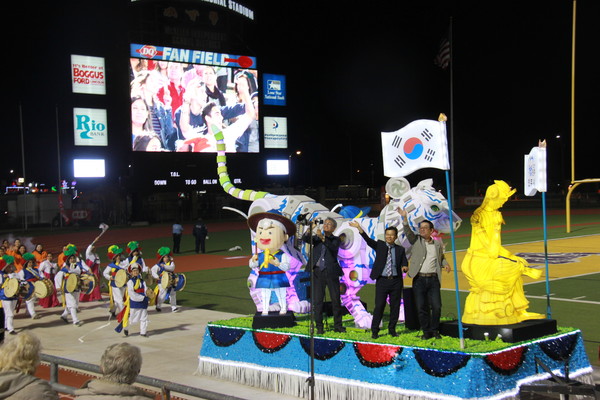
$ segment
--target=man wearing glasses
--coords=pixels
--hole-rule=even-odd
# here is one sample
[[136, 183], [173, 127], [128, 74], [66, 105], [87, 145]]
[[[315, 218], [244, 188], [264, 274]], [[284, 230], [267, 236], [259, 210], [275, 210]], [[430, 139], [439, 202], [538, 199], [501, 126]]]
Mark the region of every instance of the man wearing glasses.
[[444, 256], [444, 247], [441, 240], [433, 240], [432, 235], [434, 227], [432, 222], [426, 220], [419, 222], [419, 234], [415, 234], [408, 224], [406, 211], [398, 207], [398, 211], [402, 218], [404, 232], [408, 240], [412, 244], [410, 263], [408, 274], [413, 280], [412, 286], [420, 324], [423, 332], [421, 339], [440, 338], [439, 327], [441, 312], [441, 297], [440, 293], [441, 285], [441, 269], [443, 268], [450, 273], [450, 267]]
[[379, 337], [380, 325], [388, 296], [390, 305], [390, 315], [388, 327], [388, 333], [393, 337], [397, 337], [396, 327], [399, 317], [400, 306], [402, 298], [403, 282], [402, 273], [407, 271], [408, 262], [406, 257], [405, 250], [402, 246], [396, 244], [398, 230], [395, 226], [391, 226], [387, 227], [384, 233], [384, 237], [385, 241], [372, 239], [367, 235], [358, 222], [352, 220], [349, 225], [357, 229], [369, 247], [375, 250], [375, 258], [370, 275], [371, 279], [376, 280], [376, 286], [375, 305], [371, 327], [372, 335], [373, 340]]
[[334, 332], [346, 333], [346, 329], [342, 325], [342, 307], [340, 297], [340, 284], [339, 277], [343, 275], [343, 271], [338, 262], [337, 257], [341, 239], [333, 234], [337, 226], [337, 222], [333, 218], [328, 218], [324, 221], [322, 233], [319, 226], [313, 220], [311, 223], [311, 230], [306, 232], [301, 239], [306, 243], [310, 243], [311, 239], [311, 232], [316, 229], [315, 234], [312, 235], [313, 251], [313, 258], [309, 261], [309, 265], [313, 265], [312, 273], [314, 274], [314, 299], [312, 299], [312, 307], [314, 307], [315, 323], [317, 330], [317, 334], [324, 334], [323, 317], [323, 302], [325, 295], [325, 288], [328, 288], [331, 300], [334, 320]]

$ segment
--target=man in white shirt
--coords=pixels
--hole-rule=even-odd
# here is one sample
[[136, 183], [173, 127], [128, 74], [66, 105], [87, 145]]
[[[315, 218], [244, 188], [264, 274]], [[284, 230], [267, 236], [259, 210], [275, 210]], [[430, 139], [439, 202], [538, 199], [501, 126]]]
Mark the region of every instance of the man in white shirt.
[[412, 246], [411, 251], [410, 266], [408, 272], [409, 277], [413, 278], [412, 286], [420, 324], [423, 332], [421, 339], [440, 338], [439, 327], [441, 312], [441, 272], [442, 268], [450, 273], [450, 267], [444, 256], [444, 247], [441, 240], [433, 240], [432, 235], [434, 227], [432, 222], [426, 220], [419, 222], [419, 234], [415, 234], [408, 224], [406, 211], [399, 208], [398, 212], [402, 216], [404, 233]]

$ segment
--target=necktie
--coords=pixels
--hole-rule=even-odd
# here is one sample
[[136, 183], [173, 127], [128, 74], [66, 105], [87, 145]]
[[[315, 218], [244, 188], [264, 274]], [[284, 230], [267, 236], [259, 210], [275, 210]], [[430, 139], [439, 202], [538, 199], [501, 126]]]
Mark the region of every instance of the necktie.
[[385, 276], [392, 276], [392, 247], [388, 246], [388, 252], [385, 266], [383, 274]]
[[320, 271], [323, 271], [325, 268], [325, 260], [324, 262], [325, 251], [326, 249], [324, 243], [321, 246], [321, 250], [318, 262], [317, 263], [318, 268], [319, 266]]

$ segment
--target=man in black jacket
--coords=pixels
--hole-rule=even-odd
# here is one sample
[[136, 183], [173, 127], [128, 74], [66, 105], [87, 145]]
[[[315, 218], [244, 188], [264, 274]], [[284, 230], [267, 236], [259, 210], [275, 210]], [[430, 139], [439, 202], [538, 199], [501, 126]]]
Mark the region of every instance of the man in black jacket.
[[313, 251], [313, 259], [309, 261], [309, 265], [313, 265], [312, 272], [314, 275], [314, 297], [312, 300], [312, 306], [314, 310], [315, 322], [318, 334], [324, 334], [322, 311], [323, 313], [323, 302], [325, 295], [325, 289], [327, 286], [331, 298], [334, 321], [334, 331], [341, 333], [347, 331], [342, 325], [342, 308], [340, 296], [340, 284], [339, 277], [343, 275], [343, 271], [338, 262], [337, 257], [341, 239], [333, 234], [337, 226], [337, 222], [333, 218], [328, 218], [324, 221], [323, 228], [323, 233], [313, 221], [311, 224], [311, 230], [306, 232], [301, 239], [306, 243], [311, 243], [311, 232], [316, 228], [316, 234], [312, 235]]
[[376, 286], [375, 307], [371, 327], [373, 340], [379, 338], [379, 326], [382, 319], [388, 294], [390, 299], [390, 319], [388, 325], [388, 331], [391, 336], [399, 336], [396, 332], [396, 325], [398, 321], [403, 287], [403, 281], [402, 272], [406, 272], [408, 268], [408, 262], [406, 257], [405, 250], [402, 246], [395, 244], [397, 236], [397, 227], [388, 227], [385, 231], [385, 241], [379, 240], [375, 241], [366, 234], [358, 222], [352, 220], [349, 225], [357, 229], [369, 247], [375, 250], [376, 253], [370, 276], [371, 279], [376, 280]]
[[195, 252], [198, 254], [200, 250], [204, 253], [206, 252], [205, 247], [205, 241], [208, 235], [208, 231], [206, 226], [201, 218], [198, 218], [198, 220], [194, 226], [192, 233], [195, 238]]

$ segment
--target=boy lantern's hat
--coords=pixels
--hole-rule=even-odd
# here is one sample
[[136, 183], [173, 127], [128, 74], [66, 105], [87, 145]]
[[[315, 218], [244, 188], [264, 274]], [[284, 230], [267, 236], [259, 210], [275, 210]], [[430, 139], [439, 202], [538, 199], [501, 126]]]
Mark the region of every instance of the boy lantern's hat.
[[131, 241], [127, 243], [127, 252], [130, 253], [131, 253], [136, 250], [140, 250], [141, 252], [141, 247], [138, 241]]
[[159, 260], [163, 257], [167, 255], [171, 256], [171, 249], [168, 247], [160, 247], [157, 251], [157, 259], [159, 259]]
[[118, 255], [122, 254], [123, 250], [119, 246], [115, 245], [113, 245], [108, 248], [108, 257], [112, 260]]
[[281, 214], [278, 210], [271, 210], [267, 212], [261, 212], [253, 214], [249, 216], [247, 221], [248, 225], [252, 231], [256, 232], [257, 226], [261, 220], [266, 218], [275, 220], [283, 224], [286, 230], [286, 234], [290, 237], [295, 235], [296, 231], [296, 227], [294, 223], [289, 219]]

